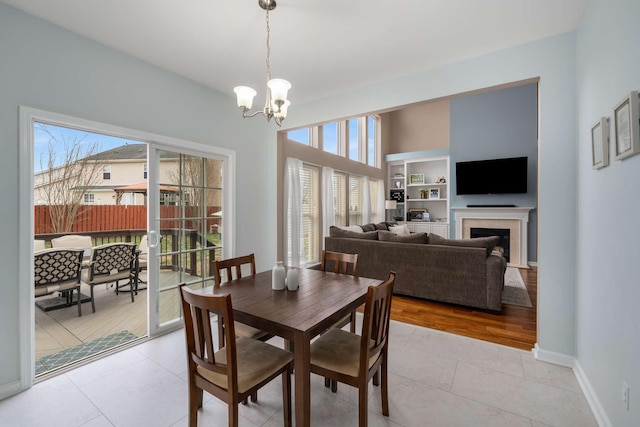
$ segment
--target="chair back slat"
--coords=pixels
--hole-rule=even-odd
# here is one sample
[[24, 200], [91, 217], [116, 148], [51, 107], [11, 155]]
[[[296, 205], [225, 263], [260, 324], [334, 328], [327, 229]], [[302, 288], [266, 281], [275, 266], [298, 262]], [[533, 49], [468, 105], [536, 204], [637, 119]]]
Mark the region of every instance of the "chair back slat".
[[395, 280], [395, 272], [391, 272], [388, 279], [378, 286], [370, 286], [368, 289], [363, 320], [361, 338], [360, 369], [364, 371], [368, 369], [370, 358], [379, 353], [385, 351], [388, 341], [390, 313], [393, 291]]
[[342, 274], [350, 274], [357, 277], [357, 270], [358, 254], [351, 254], [328, 251], [322, 251], [321, 270]]
[[[179, 285], [184, 316], [185, 330], [189, 363], [201, 366], [213, 372], [229, 377], [230, 384], [237, 384], [237, 378], [235, 330], [233, 326], [233, 315], [230, 295], [226, 294], [218, 296], [208, 295], [200, 295], [195, 293], [183, 283]], [[216, 362], [215, 353], [215, 346], [213, 330], [211, 326], [211, 314], [215, 314], [230, 320], [230, 325], [225, 329], [226, 353], [227, 362], [223, 364]]]
[[[215, 283], [214, 281], [214, 286], [220, 286], [222, 282], [222, 277], [221, 272], [225, 270], [226, 281], [237, 279], [242, 277], [242, 265], [249, 265], [252, 277], [256, 275], [255, 257], [253, 253], [244, 256], [222, 260], [215, 260], [213, 266]], [[235, 269], [235, 279], [232, 273]]]

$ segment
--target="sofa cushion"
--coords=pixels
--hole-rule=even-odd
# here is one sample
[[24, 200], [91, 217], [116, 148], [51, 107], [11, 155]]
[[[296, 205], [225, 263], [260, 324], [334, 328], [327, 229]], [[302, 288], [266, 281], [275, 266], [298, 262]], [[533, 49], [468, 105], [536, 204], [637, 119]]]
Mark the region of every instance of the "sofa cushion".
[[498, 236], [493, 236], [476, 238], [466, 239], [447, 239], [433, 233], [428, 236], [428, 243], [438, 245], [453, 246], [474, 247], [485, 248], [487, 257], [490, 255], [500, 239]]
[[363, 232], [360, 228], [361, 232], [356, 232], [349, 230], [344, 229], [336, 226], [330, 226], [330, 237], [341, 237], [362, 239], [373, 240], [378, 240], [378, 231]]
[[405, 236], [410, 234], [410, 230], [406, 224], [401, 224], [403, 225], [389, 226], [389, 231], [396, 234], [400, 236]]
[[363, 231], [365, 232], [372, 231], [376, 231], [377, 229], [375, 224], [371, 223], [363, 225], [360, 226]]
[[428, 242], [428, 238], [427, 233], [412, 233], [408, 235], [399, 235], [395, 233], [389, 231], [379, 230], [378, 233], [378, 240], [385, 241], [397, 242], [406, 243], [416, 243], [425, 244]]
[[363, 231], [363, 230], [360, 226], [354, 225], [352, 226], [335, 226], [343, 230], [350, 231], [358, 233], [362, 233]]

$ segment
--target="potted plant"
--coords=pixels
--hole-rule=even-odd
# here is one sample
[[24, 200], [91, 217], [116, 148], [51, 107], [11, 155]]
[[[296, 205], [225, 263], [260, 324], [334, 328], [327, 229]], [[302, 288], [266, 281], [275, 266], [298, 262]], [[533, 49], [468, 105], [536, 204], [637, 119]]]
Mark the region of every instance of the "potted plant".
[[429, 191], [425, 188], [421, 188], [419, 189], [420, 193], [420, 198], [423, 199], [427, 199], [427, 191]]

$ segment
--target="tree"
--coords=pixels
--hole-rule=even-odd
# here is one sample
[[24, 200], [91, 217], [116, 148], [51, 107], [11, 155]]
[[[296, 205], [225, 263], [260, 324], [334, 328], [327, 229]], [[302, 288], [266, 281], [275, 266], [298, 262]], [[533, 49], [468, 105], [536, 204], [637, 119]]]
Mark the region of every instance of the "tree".
[[85, 143], [83, 139], [69, 139], [61, 135], [60, 139], [49, 130], [46, 124], [36, 123], [37, 127], [49, 136], [47, 153], [40, 156], [40, 165], [42, 172], [36, 176], [35, 183], [42, 199], [49, 208], [52, 232], [57, 233], [65, 233], [71, 231], [74, 222], [82, 214], [82, 210], [84, 194], [99, 181], [102, 164], [90, 158], [99, 152], [99, 142]]

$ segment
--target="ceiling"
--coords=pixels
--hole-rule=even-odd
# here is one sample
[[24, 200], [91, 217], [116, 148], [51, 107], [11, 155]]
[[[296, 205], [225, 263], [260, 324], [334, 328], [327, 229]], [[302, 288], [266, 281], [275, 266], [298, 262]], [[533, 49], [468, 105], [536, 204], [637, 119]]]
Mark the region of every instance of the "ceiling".
[[[307, 101], [351, 88], [484, 54], [569, 31], [577, 27], [589, 0], [278, 0], [277, 8], [271, 14], [271, 76], [288, 79], [293, 85], [289, 95], [292, 104]], [[258, 105], [264, 99], [266, 42], [265, 13], [254, 0], [1, 0], [5, 3], [91, 39], [232, 96], [235, 85], [248, 85], [258, 90]]]

